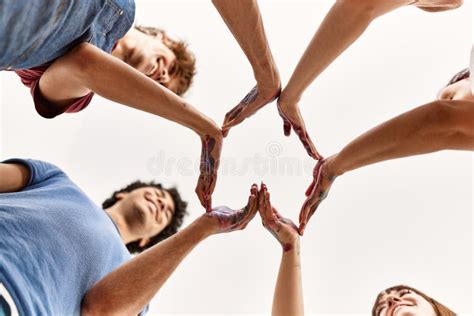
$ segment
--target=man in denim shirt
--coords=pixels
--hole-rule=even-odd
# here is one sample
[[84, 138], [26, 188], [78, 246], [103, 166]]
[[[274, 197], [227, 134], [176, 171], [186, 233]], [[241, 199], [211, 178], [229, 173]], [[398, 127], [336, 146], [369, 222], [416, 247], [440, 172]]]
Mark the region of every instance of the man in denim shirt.
[[95, 0], [91, 1], [73, 0], [1, 0], [0, 5], [0, 70], [14, 70], [31, 90], [37, 112], [45, 118], [53, 118], [65, 112], [78, 112], [88, 105], [94, 93], [121, 104], [169, 119], [193, 130], [199, 136], [203, 148], [201, 171], [196, 190], [202, 205], [208, 210], [211, 206], [211, 196], [216, 183], [218, 165], [222, 144], [222, 132], [215, 122], [179, 96], [187, 90], [195, 73], [195, 60], [184, 43], [172, 40], [161, 30], [145, 27], [132, 28], [135, 12], [134, 0]]

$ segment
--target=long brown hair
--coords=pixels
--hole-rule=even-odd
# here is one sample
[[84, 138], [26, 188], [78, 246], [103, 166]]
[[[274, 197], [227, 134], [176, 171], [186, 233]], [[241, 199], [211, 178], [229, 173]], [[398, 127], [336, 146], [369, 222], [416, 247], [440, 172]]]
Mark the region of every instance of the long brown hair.
[[387, 294], [393, 291], [399, 291], [405, 289], [411, 290], [413, 292], [423, 297], [427, 301], [431, 304], [437, 316], [454, 316], [458, 315], [442, 304], [420, 291], [411, 287], [404, 285], [398, 285], [386, 289], [379, 294], [376, 299], [372, 309], [372, 316], [376, 316], [376, 307], [378, 302], [383, 294]]

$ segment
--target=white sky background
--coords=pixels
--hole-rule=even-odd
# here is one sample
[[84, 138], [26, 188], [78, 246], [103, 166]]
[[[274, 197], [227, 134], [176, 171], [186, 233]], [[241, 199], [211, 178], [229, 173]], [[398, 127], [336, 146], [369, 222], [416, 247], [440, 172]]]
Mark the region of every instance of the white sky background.
[[[470, 313], [472, 309], [472, 154], [465, 152], [445, 152], [382, 163], [352, 172], [337, 180], [329, 196], [312, 219], [302, 240], [302, 266], [306, 311], [310, 313], [369, 313], [377, 293], [385, 287], [402, 283], [419, 288], [459, 313]], [[429, 13], [413, 8], [405, 8], [378, 19], [354, 45], [315, 81], [302, 99], [301, 108], [311, 135], [321, 153], [328, 156], [369, 128], [405, 111], [433, 100], [440, 88], [459, 70], [468, 66], [471, 43], [471, 0], [460, 9], [444, 13]], [[114, 190], [137, 178], [160, 181], [167, 185], [177, 185], [189, 204], [190, 215], [186, 224], [203, 212], [194, 193], [201, 142], [194, 133], [171, 122], [112, 103], [99, 97], [82, 113], [44, 120], [36, 114], [29, 92], [12, 73], [3, 73], [1, 131], [3, 152], [2, 159], [17, 156], [47, 160], [59, 165], [99, 204]], [[200, 244], [183, 262], [151, 303], [151, 313], [269, 313], [280, 259], [280, 246], [262, 226], [257, 216], [245, 231], [212, 237]], [[188, 41], [197, 57], [198, 75], [187, 97], [189, 102], [221, 124], [224, 116], [254, 85], [252, 71], [247, 60], [211, 3], [207, 1], [151, 1], [137, 1], [136, 23], [161, 27]], [[311, 162], [296, 136], [283, 137], [282, 122], [273, 103], [238, 127], [233, 129], [224, 143], [223, 164], [234, 165], [234, 171], [221, 169], [213, 205], [244, 206], [251, 183], [263, 180], [267, 183], [275, 206], [284, 214], [296, 221], [304, 198], [304, 192], [311, 179]], [[283, 81], [287, 81], [304, 49], [333, 1], [261, 1], [260, 5], [269, 41]], [[279, 170], [289, 161], [305, 170]]]

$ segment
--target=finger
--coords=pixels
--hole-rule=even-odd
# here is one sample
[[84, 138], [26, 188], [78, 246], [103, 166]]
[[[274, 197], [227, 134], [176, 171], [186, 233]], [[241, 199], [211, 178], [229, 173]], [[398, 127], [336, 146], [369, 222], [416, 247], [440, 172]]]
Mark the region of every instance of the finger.
[[241, 112], [240, 114], [233, 119], [223, 124], [222, 129], [228, 130], [233, 127], [239, 124], [246, 119], [247, 115], [246, 117], [245, 112]]
[[289, 119], [286, 116], [281, 109], [280, 105], [277, 101], [277, 106], [278, 112], [283, 121], [283, 127], [284, 135], [286, 136], [290, 136], [291, 132], [291, 123]]
[[224, 138], [228, 136], [229, 130], [230, 129], [224, 129], [223, 127], [221, 128], [222, 134]]
[[274, 217], [270, 200], [270, 193], [266, 191], [265, 192], [265, 206], [264, 204], [266, 217], [268, 219], [273, 219]]
[[273, 207], [272, 208], [272, 209], [274, 217], [276, 217], [276, 219], [281, 219], [283, 218], [279, 212]]
[[308, 154], [308, 155], [314, 159], [318, 160], [322, 159], [322, 156], [317, 152], [316, 148], [308, 134], [306, 129], [303, 124], [303, 126], [295, 124], [293, 124], [293, 128], [295, 131]]
[[284, 135], [288, 137], [289, 136], [291, 135], [291, 123], [286, 119], [282, 117], [283, 121], [283, 127]]
[[208, 196], [206, 200], [205, 199], [206, 207], [205, 205], [206, 211], [206, 212], [210, 212], [212, 209], [212, 196]]
[[305, 196], [307, 196], [308, 197], [312, 192], [315, 186], [316, 182], [316, 181], [314, 178], [313, 180], [305, 192]]
[[316, 210], [320, 202], [321, 201], [311, 199], [307, 199], [304, 204], [300, 214], [300, 223], [299, 230], [301, 234], [303, 234], [307, 224], [312, 215]]
[[304, 234], [304, 232], [306, 225], [305, 223], [300, 223], [300, 226], [298, 227], [298, 231], [301, 236], [305, 235]]
[[259, 212], [261, 216], [263, 221], [265, 221], [265, 217], [264, 200], [264, 194], [262, 186], [261, 186], [259, 191], [258, 200], [259, 207]]
[[252, 195], [249, 202], [250, 202], [250, 206], [247, 212], [246, 218], [245, 220], [247, 223], [251, 221], [255, 216], [258, 210], [257, 209], [255, 201], [257, 200], [257, 196], [256, 196], [252, 194]]

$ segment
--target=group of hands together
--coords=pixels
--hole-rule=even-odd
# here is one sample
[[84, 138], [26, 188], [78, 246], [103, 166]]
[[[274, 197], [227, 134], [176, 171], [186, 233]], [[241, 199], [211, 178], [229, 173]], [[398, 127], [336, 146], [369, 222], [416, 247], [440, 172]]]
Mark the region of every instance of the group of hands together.
[[[299, 219], [299, 226], [295, 231], [302, 235], [309, 220], [314, 213], [321, 202], [325, 198], [335, 177], [325, 172], [325, 160], [318, 152], [307, 132], [306, 128], [297, 103], [287, 102], [282, 99], [280, 86], [275, 90], [267, 90], [263, 93], [259, 93], [259, 87], [255, 86], [243, 99], [239, 104], [226, 114], [222, 128], [215, 127], [216, 130], [209, 131], [201, 135], [202, 147], [200, 166], [200, 174], [195, 191], [203, 207], [209, 212], [215, 212], [212, 209], [212, 196], [216, 183], [220, 157], [224, 138], [228, 135], [230, 128], [239, 124], [265, 106], [276, 100], [278, 112], [283, 121], [283, 130], [285, 136], [290, 136], [292, 128], [297, 135], [304, 146], [309, 156], [316, 160], [316, 165], [313, 171], [313, 178], [311, 183], [305, 193], [306, 199], [301, 209]], [[294, 224], [290, 221], [280, 216], [275, 210], [275, 221], [287, 225]], [[266, 218], [270, 219], [269, 214]], [[258, 197], [260, 200], [260, 192]], [[271, 226], [266, 225], [267, 228]]]

